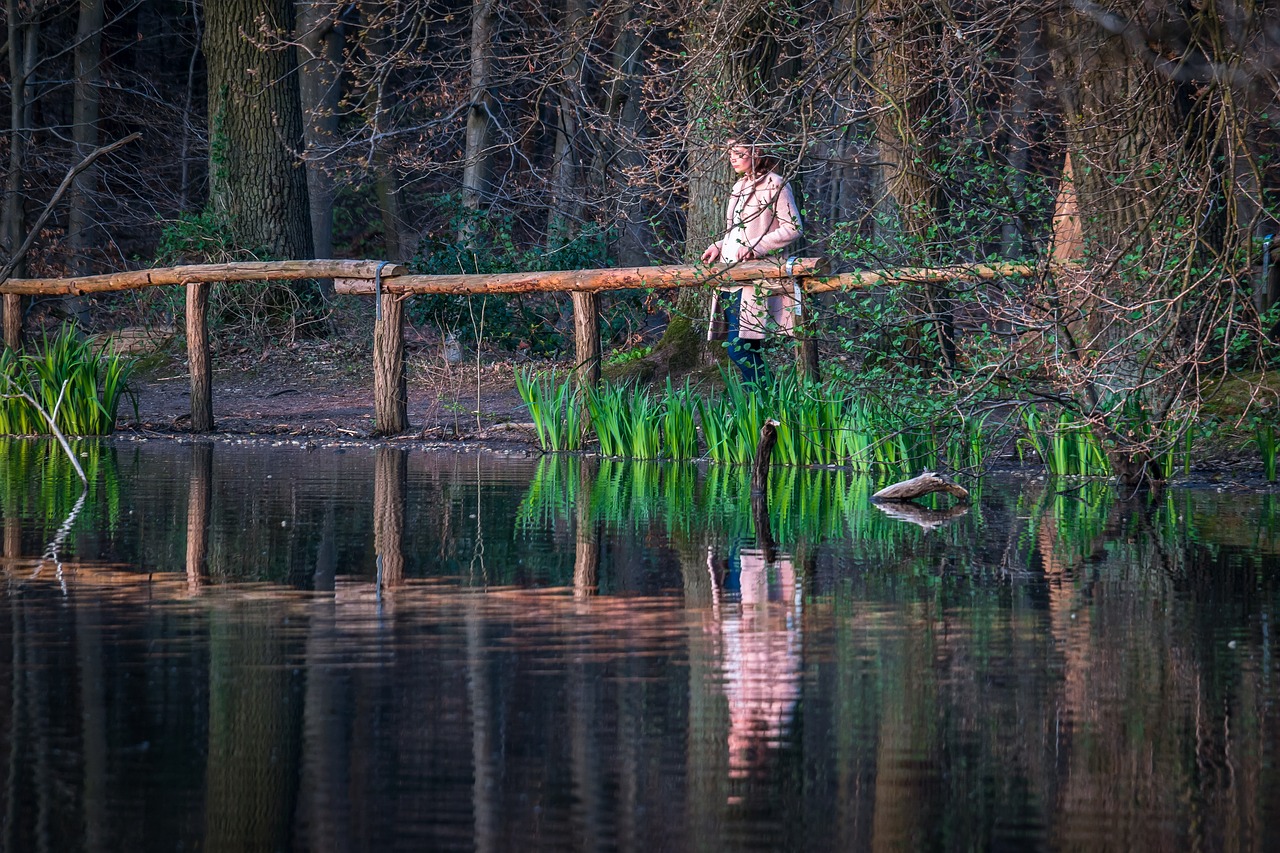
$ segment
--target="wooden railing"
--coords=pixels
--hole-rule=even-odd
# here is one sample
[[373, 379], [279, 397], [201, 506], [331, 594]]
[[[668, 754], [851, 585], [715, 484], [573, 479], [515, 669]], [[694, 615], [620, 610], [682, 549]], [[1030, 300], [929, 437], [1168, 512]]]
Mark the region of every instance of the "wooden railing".
[[397, 435], [408, 429], [404, 352], [404, 299], [416, 294], [503, 295], [533, 292], [570, 292], [575, 294], [576, 362], [593, 383], [599, 376], [600, 351], [597, 294], [603, 291], [643, 288], [711, 287], [741, 281], [775, 282], [761, 286], [782, 293], [797, 288], [807, 294], [864, 289], [895, 282], [967, 281], [1032, 274], [1031, 266], [1010, 264], [897, 270], [828, 275], [821, 258], [771, 258], [726, 266], [683, 265], [484, 275], [410, 275], [403, 265], [373, 260], [335, 260], [252, 262], [181, 266], [61, 279], [11, 279], [0, 283], [5, 309], [6, 345], [17, 347], [22, 328], [10, 322], [22, 295], [68, 296], [165, 286], [186, 286], [186, 328], [191, 390], [191, 430], [203, 433], [214, 429], [207, 309], [211, 284], [228, 281], [276, 281], [333, 278], [337, 294], [376, 297], [374, 332], [374, 435]]

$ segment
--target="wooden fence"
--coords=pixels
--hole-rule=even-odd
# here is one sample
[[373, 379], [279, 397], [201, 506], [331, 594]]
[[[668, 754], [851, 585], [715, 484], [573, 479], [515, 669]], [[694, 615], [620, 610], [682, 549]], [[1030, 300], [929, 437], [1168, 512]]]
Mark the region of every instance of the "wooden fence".
[[765, 287], [780, 293], [796, 289], [806, 294], [862, 290], [888, 283], [969, 281], [1032, 274], [1033, 267], [1013, 264], [894, 270], [828, 275], [821, 258], [773, 258], [726, 266], [681, 265], [485, 275], [412, 276], [403, 265], [377, 260], [335, 260], [252, 262], [182, 266], [62, 279], [11, 279], [0, 283], [5, 312], [5, 344], [16, 348], [21, 336], [19, 301], [23, 296], [71, 296], [163, 286], [186, 287], [186, 332], [190, 372], [192, 432], [213, 431], [212, 381], [207, 314], [210, 288], [214, 283], [230, 281], [281, 281], [305, 279], [334, 279], [337, 294], [375, 297], [374, 347], [374, 435], [398, 435], [408, 429], [404, 350], [404, 299], [419, 294], [472, 295], [508, 295], [532, 292], [571, 292], [574, 299], [576, 358], [584, 382], [598, 382], [601, 353], [597, 294], [603, 291], [643, 288], [713, 287], [731, 282], [766, 281]]

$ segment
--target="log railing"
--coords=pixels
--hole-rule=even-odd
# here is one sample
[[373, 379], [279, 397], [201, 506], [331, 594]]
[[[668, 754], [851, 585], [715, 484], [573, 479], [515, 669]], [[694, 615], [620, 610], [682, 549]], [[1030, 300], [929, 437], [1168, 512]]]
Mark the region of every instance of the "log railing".
[[[11, 279], [0, 283], [7, 310], [21, 295], [66, 296], [176, 285], [187, 287], [186, 326], [191, 388], [191, 430], [199, 433], [214, 430], [207, 310], [210, 285], [226, 281], [276, 281], [320, 278], [333, 279], [336, 294], [374, 296], [378, 299], [374, 332], [374, 399], [376, 435], [396, 435], [408, 429], [404, 359], [403, 300], [415, 294], [504, 295], [533, 292], [567, 292], [589, 294], [619, 289], [707, 287], [745, 281], [774, 282], [763, 287], [781, 293], [797, 288], [807, 294], [861, 290], [896, 282], [968, 281], [1031, 274], [1035, 269], [1026, 265], [984, 265], [827, 275], [823, 261], [815, 258], [769, 259], [726, 266], [681, 265], [486, 275], [410, 275], [402, 265], [372, 260], [335, 260], [250, 262], [182, 266], [62, 279]], [[593, 316], [575, 318], [577, 364], [588, 382], [597, 380], [601, 353], [596, 299], [575, 298], [575, 310], [585, 307]], [[18, 340], [5, 340], [6, 345], [17, 347]]]

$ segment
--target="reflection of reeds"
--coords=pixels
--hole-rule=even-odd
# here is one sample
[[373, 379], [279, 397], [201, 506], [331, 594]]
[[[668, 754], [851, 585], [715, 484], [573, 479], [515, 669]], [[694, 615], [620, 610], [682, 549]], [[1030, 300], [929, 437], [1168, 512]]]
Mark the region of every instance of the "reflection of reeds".
[[[64, 453], [52, 440], [0, 439], [0, 516], [35, 518], [46, 532], [56, 530], [85, 491], [85, 487]], [[80, 518], [80, 524], [114, 529], [119, 522], [121, 507], [119, 475], [113, 449], [93, 440], [72, 441], [72, 448], [80, 460], [88, 481], [87, 511]]]
[[[578, 502], [587, 501], [590, 519], [616, 529], [647, 530], [658, 526], [671, 534], [685, 535], [713, 526], [731, 538], [753, 538], [749, 472], [741, 466], [710, 466], [704, 470], [688, 464], [605, 459], [584, 495], [579, 482], [579, 459], [547, 457], [541, 460], [516, 518], [521, 530], [556, 529], [571, 522]], [[770, 523], [776, 540], [786, 542], [848, 537], [861, 543], [860, 548], [886, 549], [917, 541], [922, 532], [875, 511], [868, 499], [875, 485], [868, 476], [847, 470], [779, 468], [770, 479], [769, 494]]]

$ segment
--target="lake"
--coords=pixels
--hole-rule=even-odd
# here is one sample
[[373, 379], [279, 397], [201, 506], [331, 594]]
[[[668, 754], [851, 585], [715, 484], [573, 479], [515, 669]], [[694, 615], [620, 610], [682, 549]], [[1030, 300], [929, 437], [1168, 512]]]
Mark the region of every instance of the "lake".
[[1280, 617], [1280, 518], [1277, 496], [1197, 489], [1127, 497], [1102, 484], [992, 475], [976, 485], [973, 506], [887, 512], [867, 500], [875, 485], [846, 471], [774, 469], [767, 517], [753, 514], [744, 472], [733, 467], [273, 442], [188, 442], [120, 439], [76, 445], [92, 482], [85, 494], [53, 444], [0, 439], [0, 514], [5, 594], [0, 606], [0, 842], [5, 850], [775, 850], [1278, 849], [1280, 840], [1280, 681], [1272, 623]]

